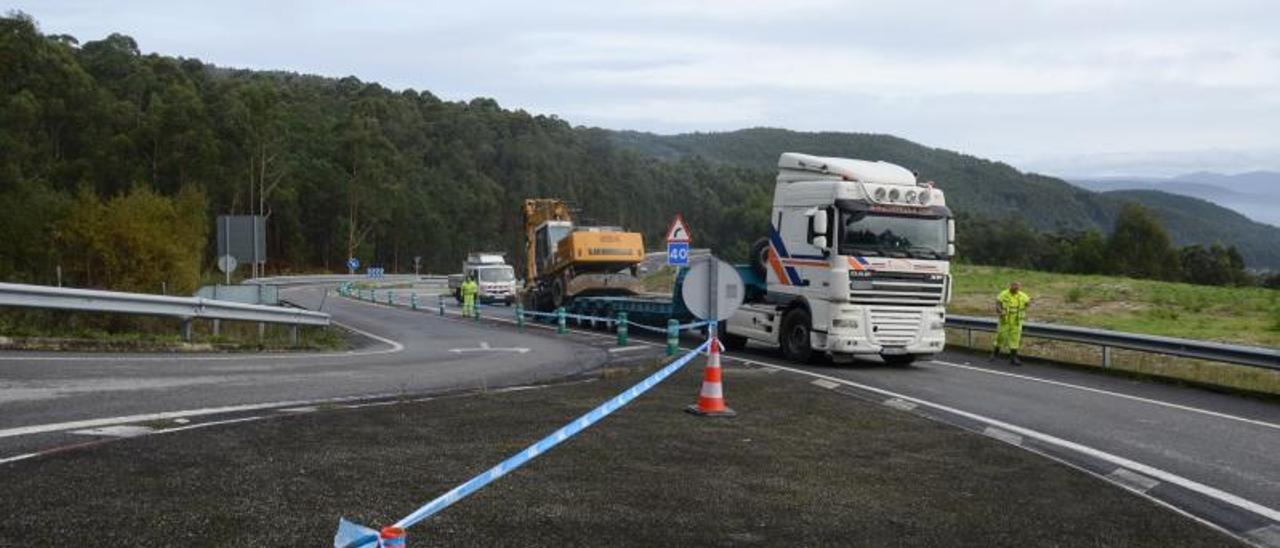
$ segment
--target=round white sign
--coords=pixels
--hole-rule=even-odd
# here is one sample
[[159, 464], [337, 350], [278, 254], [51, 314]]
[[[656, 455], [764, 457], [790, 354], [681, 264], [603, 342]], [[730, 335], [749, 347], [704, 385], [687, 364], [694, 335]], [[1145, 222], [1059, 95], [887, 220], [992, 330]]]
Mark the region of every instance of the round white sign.
[[218, 258], [217, 265], [220, 271], [224, 273], [228, 273], [235, 270], [237, 268], [238, 264], [237, 260], [231, 255], [224, 255]]
[[730, 265], [713, 257], [707, 256], [695, 262], [686, 275], [681, 287], [683, 300], [687, 308], [698, 318], [709, 321], [722, 321], [731, 317], [742, 304], [745, 292], [744, 282], [736, 270]]

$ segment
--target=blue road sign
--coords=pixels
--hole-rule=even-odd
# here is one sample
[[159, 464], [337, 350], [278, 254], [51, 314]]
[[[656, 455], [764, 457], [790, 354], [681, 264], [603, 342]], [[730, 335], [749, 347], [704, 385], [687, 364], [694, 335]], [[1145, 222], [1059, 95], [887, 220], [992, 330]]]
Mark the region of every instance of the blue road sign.
[[667, 264], [673, 266], [688, 266], [689, 262], [689, 242], [668, 242]]
[[360, 265], [360, 261], [357, 258], [353, 257], [347, 261], [347, 265], [350, 270], [354, 270], [358, 269]]

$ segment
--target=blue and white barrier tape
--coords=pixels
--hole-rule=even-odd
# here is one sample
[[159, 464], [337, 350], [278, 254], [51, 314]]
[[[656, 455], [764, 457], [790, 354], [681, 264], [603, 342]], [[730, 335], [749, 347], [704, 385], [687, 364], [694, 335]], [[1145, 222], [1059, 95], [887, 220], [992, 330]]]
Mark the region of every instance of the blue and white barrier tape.
[[493, 481], [507, 474], [573, 436], [581, 432], [652, 388], [686, 365], [701, 353], [709, 344], [703, 344], [616, 396], [495, 466], [431, 501], [395, 523], [396, 527], [407, 528], [423, 520], [481, 489]]

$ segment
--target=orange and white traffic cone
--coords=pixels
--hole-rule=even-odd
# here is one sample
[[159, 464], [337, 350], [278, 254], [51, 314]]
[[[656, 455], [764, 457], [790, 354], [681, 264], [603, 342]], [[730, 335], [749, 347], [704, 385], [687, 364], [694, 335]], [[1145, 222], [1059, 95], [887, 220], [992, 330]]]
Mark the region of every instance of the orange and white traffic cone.
[[718, 338], [714, 338], [709, 346], [709, 353], [704, 373], [704, 377], [697, 405], [689, 405], [685, 411], [699, 416], [722, 417], [731, 417], [736, 416], [736, 412], [726, 406], [723, 392], [722, 373], [720, 358], [722, 346]]
[[380, 532], [379, 546], [386, 548], [404, 548], [406, 545], [406, 532], [402, 527], [389, 526], [383, 528]]

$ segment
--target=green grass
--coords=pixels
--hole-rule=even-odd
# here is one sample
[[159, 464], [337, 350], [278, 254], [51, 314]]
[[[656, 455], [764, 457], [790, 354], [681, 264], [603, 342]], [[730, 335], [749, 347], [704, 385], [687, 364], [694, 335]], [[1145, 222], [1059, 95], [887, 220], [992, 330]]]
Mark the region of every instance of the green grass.
[[656, 293], [671, 294], [676, 274], [676, 268], [669, 266], [664, 266], [643, 277], [641, 281], [644, 291], [652, 293]]
[[1214, 287], [1107, 276], [1060, 274], [1007, 268], [967, 265], [953, 265], [956, 292], [948, 309], [953, 314], [991, 316], [996, 294], [1014, 280], [1018, 280], [1033, 299], [1028, 316], [1029, 321], [1093, 327], [1129, 332], [1267, 346], [1280, 346], [1280, 291], [1255, 287]]

